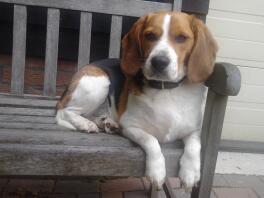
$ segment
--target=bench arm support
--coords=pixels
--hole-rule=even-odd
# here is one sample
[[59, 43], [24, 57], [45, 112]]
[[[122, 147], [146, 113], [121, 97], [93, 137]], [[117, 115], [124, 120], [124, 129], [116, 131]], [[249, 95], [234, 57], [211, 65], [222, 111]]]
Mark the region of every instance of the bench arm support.
[[213, 73], [205, 83], [206, 86], [211, 90], [217, 94], [228, 96], [236, 96], [239, 92], [241, 85], [241, 75], [239, 69], [235, 65], [228, 63], [216, 63], [215, 66]]

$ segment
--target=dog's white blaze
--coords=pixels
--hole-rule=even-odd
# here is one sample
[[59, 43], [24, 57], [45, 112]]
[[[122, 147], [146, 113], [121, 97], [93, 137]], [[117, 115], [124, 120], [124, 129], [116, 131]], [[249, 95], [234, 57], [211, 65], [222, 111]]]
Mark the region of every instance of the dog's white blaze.
[[163, 28], [162, 26], [163, 32], [162, 36], [161, 39], [160, 43], [161, 42], [165, 42], [165, 45], [168, 45], [168, 40], [169, 32], [171, 17], [170, 15], [165, 15], [163, 22]]
[[[168, 81], [177, 81], [182, 78], [183, 75], [178, 71], [178, 64], [177, 66], [178, 61], [178, 57], [175, 51], [170, 44], [169, 37], [169, 33], [171, 21], [171, 15], [167, 14], [164, 17], [162, 27], [162, 34], [159, 41], [155, 47], [154, 47], [146, 61], [146, 65], [143, 69], [144, 74], [146, 78], [151, 79], [161, 80]], [[169, 58], [170, 62], [166, 70], [167, 76], [163, 77], [159, 77], [152, 74], [151, 64], [151, 60], [153, 57], [164, 53]]]

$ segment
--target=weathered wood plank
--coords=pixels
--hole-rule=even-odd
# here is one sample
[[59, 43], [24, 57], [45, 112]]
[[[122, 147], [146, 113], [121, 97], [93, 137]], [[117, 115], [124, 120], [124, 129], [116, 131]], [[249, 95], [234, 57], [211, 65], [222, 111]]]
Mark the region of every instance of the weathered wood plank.
[[138, 17], [144, 15], [148, 13], [162, 10], [167, 11], [172, 11], [172, 5], [168, 3], [163, 3], [146, 1], [138, 0], [95, 0], [97, 1], [91, 0], [59, 0], [61, 1], [48, 0], [42, 1], [44, 0], [0, 0], [0, 2], [13, 3], [27, 5], [63, 9], [77, 10], [81, 11], [101, 13], [114, 15], [127, 16], [133, 16]]
[[[0, 128], [5, 129], [28, 129], [39, 130], [43, 130], [47, 131], [52, 130], [65, 131], [70, 129], [68, 129], [63, 127], [56, 124], [38, 123], [34, 123], [26, 122], [28, 123], [22, 122], [6, 122], [4, 123], [0, 123]], [[20, 134], [16, 134], [19, 136], [20, 136]]]
[[173, 11], [176, 11], [181, 12], [182, 8], [182, 0], [173, 0]]
[[229, 63], [216, 63], [215, 66], [213, 74], [208, 79], [205, 84], [213, 91], [216, 93], [223, 95], [230, 96], [234, 96], [238, 94], [240, 90], [241, 84], [241, 75], [239, 70], [236, 66]]
[[111, 135], [102, 133], [98, 134], [88, 134], [84, 132], [70, 131], [69, 129], [61, 130], [50, 130], [46, 131], [38, 129], [34, 130], [28, 129], [4, 129], [0, 128], [0, 143], [18, 144], [39, 145], [52, 145], [85, 146], [97, 146], [102, 147], [100, 146], [109, 147], [136, 147], [133, 143], [127, 139], [117, 135]]
[[81, 12], [80, 21], [80, 26], [79, 43], [78, 62], [78, 69], [79, 69], [84, 66], [90, 62], [90, 52], [91, 38], [92, 20], [92, 14], [90, 13], [85, 12]]
[[194, 188], [192, 194], [192, 198], [210, 198], [211, 191], [213, 180], [216, 162], [218, 153], [219, 144], [221, 139], [221, 135], [224, 118], [227, 100], [227, 96], [216, 94], [211, 90], [209, 88], [206, 104], [204, 119], [203, 123], [201, 141], [202, 141], [201, 169], [201, 177], [200, 184], [198, 188]]
[[[0, 143], [19, 144], [42, 145], [57, 145], [80, 146], [95, 146], [102, 147], [100, 146], [107, 147], [136, 147], [136, 144], [125, 138], [119, 135], [113, 135], [102, 133], [97, 134], [93, 133], [88, 134], [84, 132], [72, 131], [68, 129], [62, 130], [50, 130], [46, 131], [38, 129], [33, 130], [20, 128], [21, 129], [0, 129]], [[162, 147], [164, 149], [169, 149], [173, 150], [182, 149], [182, 145], [177, 143], [170, 143], [168, 144], [163, 144]]]
[[34, 98], [35, 97], [29, 98], [22, 98], [10, 96], [1, 96], [0, 94], [0, 106], [15, 106], [28, 107], [51, 108], [55, 108], [56, 102], [58, 101], [54, 100], [49, 100]]
[[162, 190], [157, 190], [156, 187], [152, 186], [151, 186], [150, 194], [150, 198], [166, 198], [166, 195], [164, 191]]
[[27, 116], [15, 115], [1, 115], [0, 113], [0, 122], [18, 122], [29, 123], [33, 123], [37, 124], [39, 123], [54, 124], [55, 122], [55, 121], [54, 117], [37, 116], [31, 116], [25, 115]]
[[44, 87], [43, 94], [49, 96], [55, 96], [56, 94], [56, 86], [57, 66], [58, 51], [59, 33], [60, 13], [61, 12], [57, 9], [48, 8], [47, 21], [47, 32], [46, 41], [45, 68], [44, 83]]
[[175, 192], [174, 194], [173, 189], [167, 177], [163, 186], [163, 188], [167, 198], [178, 198], [175, 196]]
[[[124, 192], [123, 195], [124, 195], [123, 198], [147, 198], [149, 197], [147, 193], [144, 191], [132, 191], [130, 192]], [[120, 192], [120, 198], [122, 194]]]
[[111, 25], [110, 41], [109, 48], [109, 58], [119, 58], [120, 54], [121, 41], [122, 27], [122, 17], [120, 16], [114, 16], [114, 15], [112, 16]]
[[0, 107], [0, 112], [1, 114], [14, 115], [24, 115], [41, 116], [54, 116], [55, 114], [55, 109], [42, 109], [26, 108], [20, 108], [12, 107], [14, 108], [8, 107]]
[[22, 98], [27, 99], [27, 98], [31, 99], [35, 99], [46, 100], [53, 101], [60, 98], [60, 96], [52, 97], [51, 97], [40, 95], [27, 94], [19, 95], [7, 93], [0, 93], [0, 97], [9, 97], [18, 98]]
[[[37, 175], [41, 176], [45, 175], [78, 176], [125, 176], [143, 176], [145, 167], [145, 153], [138, 147], [130, 147], [132, 148], [123, 147], [73, 146], [49, 145], [34, 145], [12, 144], [0, 144], [0, 175]], [[177, 150], [172, 152], [165, 148], [163, 151], [167, 160], [174, 159], [178, 162], [178, 160], [182, 152]], [[179, 166], [176, 163], [175, 166]]]
[[27, 11], [26, 6], [14, 5], [14, 9], [13, 28], [13, 41], [12, 62], [12, 71], [11, 88], [11, 92], [15, 94], [23, 94], [24, 88], [24, 76], [25, 66], [26, 44], [26, 40], [27, 18]]

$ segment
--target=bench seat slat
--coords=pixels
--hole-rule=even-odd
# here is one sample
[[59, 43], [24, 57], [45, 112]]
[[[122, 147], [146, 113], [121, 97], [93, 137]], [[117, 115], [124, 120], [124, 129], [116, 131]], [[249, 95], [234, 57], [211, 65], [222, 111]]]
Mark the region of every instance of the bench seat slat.
[[37, 99], [33, 97], [31, 98], [25, 98], [13, 97], [1, 96], [0, 94], [0, 106], [17, 106], [30, 107], [47, 108], [54, 108], [56, 104], [56, 101], [54, 100], [47, 100]]
[[90, 51], [91, 37], [92, 19], [92, 14], [90, 13], [85, 12], [81, 12], [80, 26], [79, 43], [78, 63], [78, 69], [79, 69], [84, 66], [90, 62]]
[[[104, 133], [98, 133], [100, 134], [92, 133], [88, 134], [84, 132], [77, 131], [73, 131], [63, 128], [65, 130], [51, 130], [45, 131], [38, 129], [4, 129], [0, 128], [0, 143], [20, 144], [43, 145], [57, 145], [80, 146], [88, 146], [111, 147], [137, 147], [136, 145], [126, 138], [116, 134], [112, 135]], [[182, 141], [176, 141], [178, 142], [163, 144], [162, 146], [163, 148], [178, 149], [182, 148]]]
[[[145, 153], [138, 147], [132, 147], [128, 149], [125, 147], [115, 147], [93, 146], [71, 146], [53, 145], [7, 144], [0, 144], [0, 160], [1, 168], [0, 175], [40, 175], [81, 176], [103, 176], [107, 175], [116, 176], [143, 176], [145, 168]], [[166, 149], [162, 149], [168, 165], [167, 170], [167, 176], [177, 175], [178, 165], [178, 161], [182, 153], [182, 150]]]
[[58, 51], [59, 33], [60, 12], [60, 10], [51, 8], [48, 9], [47, 20], [47, 30], [46, 43], [45, 64], [44, 86], [43, 94], [47, 96], [55, 96], [56, 94], [56, 86], [57, 66]]
[[8, 107], [0, 107], [0, 114], [15, 115], [25, 115], [42, 116], [54, 116], [55, 114], [55, 110], [53, 109], [40, 109], [28, 108], [24, 108]]
[[37, 123], [50, 124], [54, 124], [55, 122], [55, 121], [54, 117], [37, 116], [19, 115], [1, 115], [0, 113], [0, 123], [3, 122], [11, 122], [34, 123], [39, 124]]
[[0, 123], [0, 128], [7, 129], [25, 129], [43, 130], [47, 131], [50, 130], [60, 130], [58, 131], [68, 130], [56, 124], [39, 123], [21, 122], [6, 122], [4, 123]]
[[111, 24], [110, 40], [109, 49], [109, 58], [119, 58], [120, 54], [121, 41], [122, 25], [122, 17], [120, 16], [116, 16], [112, 15]]
[[12, 69], [11, 88], [11, 92], [15, 94], [23, 94], [24, 90], [24, 79], [25, 63], [26, 47], [27, 15], [27, 11], [26, 6], [14, 5], [13, 34], [13, 41], [12, 62]]

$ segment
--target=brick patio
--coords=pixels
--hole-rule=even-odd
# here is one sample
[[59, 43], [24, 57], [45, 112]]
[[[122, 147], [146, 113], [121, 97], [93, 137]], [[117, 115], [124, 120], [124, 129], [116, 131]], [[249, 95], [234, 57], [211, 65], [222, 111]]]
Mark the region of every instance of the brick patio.
[[[0, 181], [1, 197], [6, 198], [74, 198], [147, 198], [150, 186], [148, 182], [145, 178], [124, 178], [112, 180], [95, 180], [87, 178], [83, 179], [66, 179], [58, 178], [60, 179], [50, 178], [41, 179], [21, 178], [1, 178]], [[264, 176], [225, 175], [215, 174], [214, 185], [211, 197], [214, 198], [264, 198]], [[180, 198], [188, 198], [189, 196], [180, 186], [178, 178], [170, 178], [171, 185], [173, 186], [175, 195]]]

